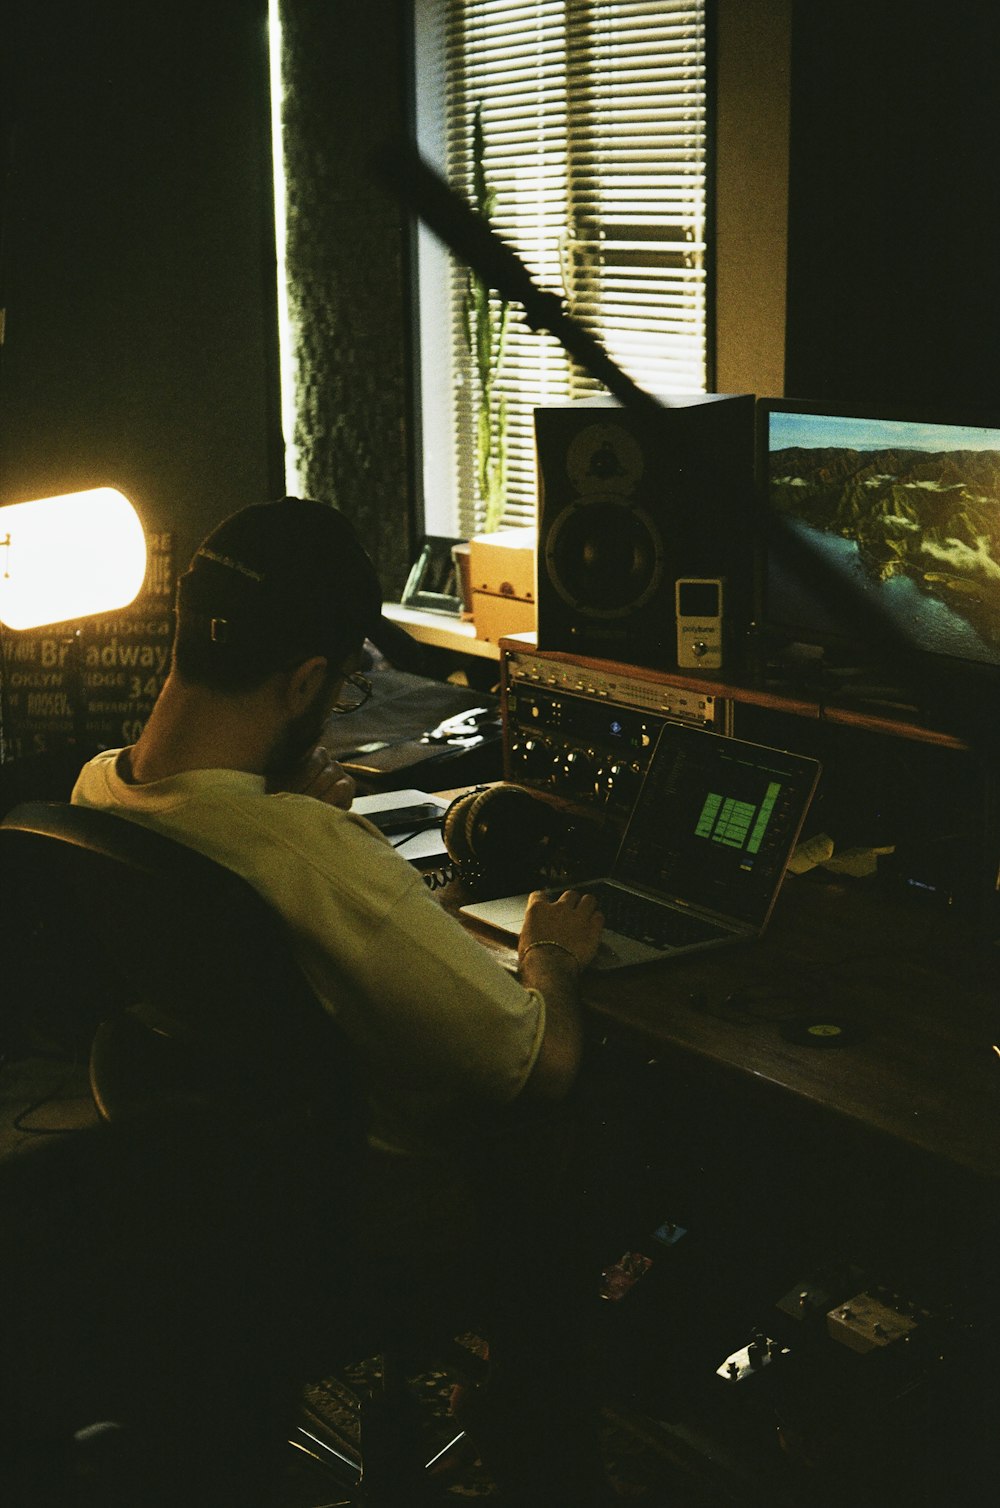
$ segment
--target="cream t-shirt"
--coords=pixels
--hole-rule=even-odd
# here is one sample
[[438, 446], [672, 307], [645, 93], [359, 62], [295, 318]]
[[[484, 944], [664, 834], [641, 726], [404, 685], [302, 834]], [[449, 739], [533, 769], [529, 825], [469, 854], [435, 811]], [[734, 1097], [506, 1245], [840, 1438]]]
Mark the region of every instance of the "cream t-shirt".
[[425, 1151], [453, 1132], [473, 1107], [508, 1102], [525, 1086], [545, 1033], [544, 1001], [497, 964], [438, 903], [419, 875], [367, 820], [301, 794], [267, 793], [263, 777], [227, 769], [192, 771], [148, 784], [129, 784], [118, 775], [118, 750], [103, 752], [83, 768], [72, 795], [73, 802], [118, 813], [183, 842], [245, 877], [288, 922], [293, 950], [314, 992], [361, 1054], [370, 1074], [374, 1143], [394, 1150]]

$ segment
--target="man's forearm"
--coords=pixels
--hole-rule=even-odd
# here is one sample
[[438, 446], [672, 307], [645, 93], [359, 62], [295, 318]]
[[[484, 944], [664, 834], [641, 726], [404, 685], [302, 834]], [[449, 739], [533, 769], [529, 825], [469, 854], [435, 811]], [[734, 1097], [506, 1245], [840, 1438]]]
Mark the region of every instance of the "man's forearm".
[[582, 1022], [578, 984], [578, 967], [572, 956], [552, 944], [534, 945], [524, 953], [519, 971], [521, 982], [544, 997], [546, 1009], [545, 1034], [540, 1052], [523, 1093], [539, 1098], [560, 1099], [566, 1096], [576, 1077], [582, 1056]]

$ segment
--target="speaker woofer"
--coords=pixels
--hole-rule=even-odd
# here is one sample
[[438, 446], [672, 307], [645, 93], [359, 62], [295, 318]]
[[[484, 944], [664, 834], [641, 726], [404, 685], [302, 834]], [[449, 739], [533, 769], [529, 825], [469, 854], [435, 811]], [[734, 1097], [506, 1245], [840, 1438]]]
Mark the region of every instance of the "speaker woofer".
[[619, 498], [606, 496], [576, 499], [558, 515], [546, 539], [545, 562], [551, 584], [565, 603], [584, 616], [601, 619], [623, 618], [641, 608], [658, 590], [663, 579], [664, 555], [662, 538], [652, 519], [640, 506]]

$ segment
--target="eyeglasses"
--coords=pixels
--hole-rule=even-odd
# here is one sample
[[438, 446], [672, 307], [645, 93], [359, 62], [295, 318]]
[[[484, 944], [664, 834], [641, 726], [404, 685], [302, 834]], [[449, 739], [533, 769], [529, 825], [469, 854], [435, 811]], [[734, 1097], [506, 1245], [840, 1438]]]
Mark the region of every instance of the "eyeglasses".
[[337, 700], [330, 709], [331, 713], [337, 715], [345, 715], [359, 710], [370, 698], [374, 689], [370, 679], [357, 671], [344, 677]]

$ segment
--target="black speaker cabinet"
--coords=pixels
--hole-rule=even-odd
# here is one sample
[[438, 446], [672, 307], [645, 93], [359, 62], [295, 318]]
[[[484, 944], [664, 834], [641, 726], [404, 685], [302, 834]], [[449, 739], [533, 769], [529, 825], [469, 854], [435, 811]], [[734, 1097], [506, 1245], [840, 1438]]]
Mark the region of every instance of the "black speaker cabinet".
[[754, 603], [754, 396], [702, 395], [676, 398], [659, 412], [635, 414], [608, 398], [535, 410], [538, 479], [537, 640], [539, 649], [560, 650], [662, 668], [677, 669], [675, 582], [683, 577], [723, 578], [723, 673], [739, 670]]

